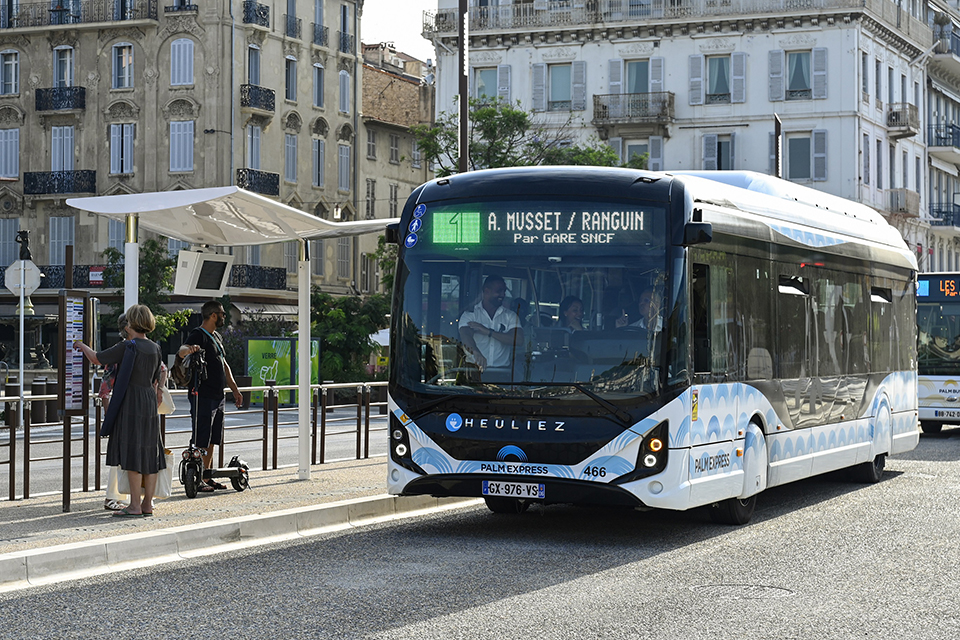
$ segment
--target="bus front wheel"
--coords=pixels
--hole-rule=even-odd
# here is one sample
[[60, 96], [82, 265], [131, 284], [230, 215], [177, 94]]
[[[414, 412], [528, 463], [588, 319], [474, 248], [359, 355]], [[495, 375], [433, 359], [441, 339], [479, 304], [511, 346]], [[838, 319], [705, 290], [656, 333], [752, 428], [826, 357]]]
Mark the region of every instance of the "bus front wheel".
[[885, 454], [878, 454], [872, 461], [863, 463], [855, 466], [851, 468], [851, 473], [854, 480], [857, 481], [870, 484], [876, 483], [881, 480], [885, 465]]
[[527, 500], [523, 500], [515, 498], [497, 497], [485, 496], [484, 500], [488, 509], [494, 513], [501, 514], [519, 514], [523, 513], [528, 509], [530, 502]]
[[923, 433], [930, 434], [935, 434], [941, 432], [943, 424], [939, 423], [927, 421], [921, 421], [920, 425]]
[[754, 512], [756, 504], [756, 494], [745, 499], [734, 498], [723, 500], [710, 506], [710, 516], [713, 521], [720, 524], [737, 525], [742, 525], [748, 523]]

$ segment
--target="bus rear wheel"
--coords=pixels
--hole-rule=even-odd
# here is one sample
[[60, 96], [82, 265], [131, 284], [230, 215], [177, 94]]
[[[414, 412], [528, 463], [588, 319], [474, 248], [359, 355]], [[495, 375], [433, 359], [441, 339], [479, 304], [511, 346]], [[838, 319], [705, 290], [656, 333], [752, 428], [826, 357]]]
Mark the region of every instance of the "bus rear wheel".
[[497, 497], [486, 496], [484, 499], [487, 507], [491, 512], [499, 514], [520, 514], [525, 512], [530, 505], [530, 501], [515, 498]]
[[940, 433], [942, 429], [942, 423], [938, 423], [929, 421], [921, 421], [920, 425], [923, 432], [929, 434], [933, 434]]
[[748, 523], [754, 512], [756, 504], [756, 494], [745, 499], [734, 498], [723, 500], [710, 506], [710, 516], [713, 521], [720, 524], [737, 525], [742, 525]]
[[851, 468], [851, 472], [852, 478], [856, 481], [871, 484], [879, 482], [881, 480], [885, 465], [885, 454], [879, 454], [871, 461], [857, 465]]

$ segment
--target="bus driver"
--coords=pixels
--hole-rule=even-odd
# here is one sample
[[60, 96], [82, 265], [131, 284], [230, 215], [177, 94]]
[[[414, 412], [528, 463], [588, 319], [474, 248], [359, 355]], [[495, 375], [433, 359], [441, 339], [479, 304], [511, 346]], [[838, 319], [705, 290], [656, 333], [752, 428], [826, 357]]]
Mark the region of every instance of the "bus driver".
[[522, 344], [523, 333], [517, 314], [502, 305], [506, 292], [506, 285], [504, 279], [496, 274], [486, 278], [482, 286], [481, 301], [471, 310], [465, 311], [461, 316], [459, 322], [459, 332], [467, 353], [467, 360], [476, 364], [481, 371], [488, 367], [504, 367], [509, 366], [514, 345]]

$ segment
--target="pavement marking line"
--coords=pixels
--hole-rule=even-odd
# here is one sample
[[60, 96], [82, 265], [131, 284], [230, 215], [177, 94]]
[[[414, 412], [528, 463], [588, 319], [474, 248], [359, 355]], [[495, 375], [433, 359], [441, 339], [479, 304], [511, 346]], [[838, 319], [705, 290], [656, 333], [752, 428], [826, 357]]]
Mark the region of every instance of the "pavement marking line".
[[483, 500], [472, 498], [436, 498], [429, 496], [403, 496], [381, 495], [213, 521], [202, 525], [186, 525], [41, 548], [0, 554], [0, 593], [157, 565], [322, 534], [365, 527], [369, 525], [481, 505]]

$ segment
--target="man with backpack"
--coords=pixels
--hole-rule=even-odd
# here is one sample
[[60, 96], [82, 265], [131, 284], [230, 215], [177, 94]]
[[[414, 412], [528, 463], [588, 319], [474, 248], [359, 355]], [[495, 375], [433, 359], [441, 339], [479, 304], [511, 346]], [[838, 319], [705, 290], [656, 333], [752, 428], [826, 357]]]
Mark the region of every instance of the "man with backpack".
[[[204, 450], [203, 463], [205, 469], [211, 469], [214, 455], [214, 446], [223, 442], [225, 396], [224, 387], [228, 386], [232, 390], [237, 408], [242, 407], [243, 399], [226, 359], [221, 337], [217, 330], [225, 325], [226, 314], [220, 301], [210, 300], [201, 307], [202, 324], [191, 331], [185, 342], [178, 350], [176, 369], [179, 375], [183, 370], [182, 360], [202, 350], [206, 364], [204, 376], [197, 366], [186, 368], [190, 378], [188, 385], [192, 421], [194, 426], [193, 437], [194, 445]], [[226, 486], [208, 478], [197, 490], [203, 492], [211, 492], [217, 489], [226, 489]]]

